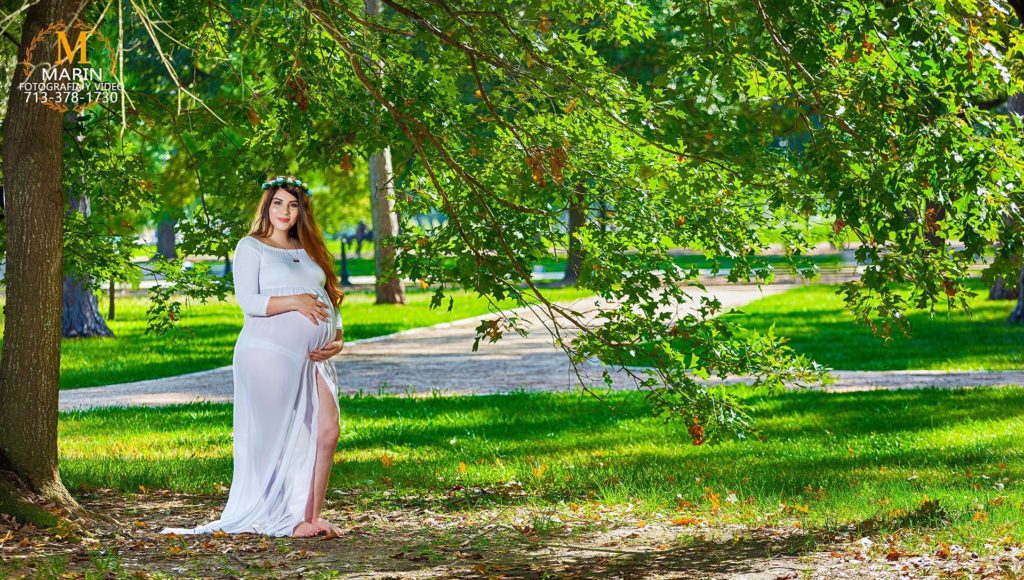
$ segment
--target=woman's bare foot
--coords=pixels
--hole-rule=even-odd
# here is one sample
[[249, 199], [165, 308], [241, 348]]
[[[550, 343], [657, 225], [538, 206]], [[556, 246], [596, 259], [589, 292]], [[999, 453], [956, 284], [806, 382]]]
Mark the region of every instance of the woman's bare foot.
[[341, 528], [334, 524], [323, 518], [316, 518], [313, 523], [317, 528], [317, 529], [336, 536], [340, 536], [343, 531]]
[[304, 521], [295, 526], [292, 533], [292, 537], [311, 537], [316, 536], [322, 533], [322, 530], [317, 526], [310, 522]]

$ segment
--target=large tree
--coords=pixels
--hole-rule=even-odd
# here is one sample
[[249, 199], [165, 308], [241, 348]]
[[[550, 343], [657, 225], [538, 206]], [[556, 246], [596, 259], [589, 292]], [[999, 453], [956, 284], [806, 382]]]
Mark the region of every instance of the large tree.
[[[72, 509], [76, 504], [61, 482], [57, 462], [57, 390], [60, 354], [63, 264], [63, 228], [65, 201], [63, 186], [63, 113], [28, 100], [16, 86], [27, 78], [23, 65], [14, 69], [3, 128], [2, 156], [6, 230], [6, 303], [3, 347], [0, 362], [0, 510], [44, 521], [48, 518], [30, 500], [41, 498]], [[33, 67], [58, 61], [55, 37], [36, 45], [30, 56], [28, 50], [35, 36], [46, 27], [62, 20], [69, 24], [82, 9], [86, 0], [41, 0], [27, 9], [21, 29], [18, 62], [28, 61]]]

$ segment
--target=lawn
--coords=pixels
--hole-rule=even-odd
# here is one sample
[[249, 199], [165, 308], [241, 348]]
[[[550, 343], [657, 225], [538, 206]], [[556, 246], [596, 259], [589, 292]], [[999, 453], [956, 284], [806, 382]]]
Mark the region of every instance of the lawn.
[[[231, 364], [234, 345], [243, 322], [241, 311], [233, 296], [223, 303], [194, 304], [184, 309], [181, 325], [184, 332], [180, 338], [172, 340], [145, 333], [147, 301], [143, 298], [118, 297], [116, 308], [116, 320], [107, 322], [116, 336], [111, 339], [66, 339], [62, 341], [60, 386], [67, 389], [157, 378], [216, 368]], [[447, 312], [447, 300], [436, 311], [429, 308], [431, 293], [409, 289], [407, 293], [407, 304], [399, 306], [374, 305], [375, 296], [368, 292], [347, 292], [342, 309], [346, 340], [362, 339], [488, 313], [487, 300], [467, 292], [456, 291], [453, 311]], [[570, 300], [585, 296], [588, 292], [572, 288], [547, 290], [547, 296], [553, 300]], [[513, 306], [510, 300], [503, 306]]]
[[[350, 253], [347, 258], [349, 276], [372, 276], [376, 272], [371, 245], [369, 250], [364, 246], [363, 258], [354, 258], [354, 253]], [[835, 271], [845, 264], [840, 254], [816, 254], [804, 257], [810, 262], [816, 265], [823, 271]], [[711, 260], [700, 254], [683, 254], [673, 256], [672, 261], [683, 268], [697, 267], [704, 270], [711, 269]], [[547, 272], [564, 272], [566, 267], [566, 259], [549, 256], [536, 261], [532, 268]], [[771, 265], [778, 272], [790, 272], [784, 256], [772, 254], [761, 256], [757, 259], [764, 265]], [[718, 268], [724, 271], [732, 268], [735, 262], [732, 258], [722, 256], [718, 258]], [[223, 260], [210, 260], [205, 262], [212, 268], [223, 268]], [[335, 271], [340, 273], [341, 263], [340, 258], [335, 258]], [[338, 244], [334, 243], [334, 255], [339, 256]], [[455, 262], [449, 262], [453, 266]]]
[[774, 323], [776, 334], [789, 337], [793, 348], [832, 368], [843, 370], [1011, 370], [1024, 368], [1024, 325], [1010, 325], [1006, 320], [1013, 306], [1011, 301], [987, 301], [987, 288], [974, 280], [971, 285], [977, 295], [970, 299], [972, 314], [961, 311], [937, 313], [933, 319], [923, 310], [910, 314], [911, 336], [907, 338], [897, 332], [888, 344], [871, 334], [870, 329], [854, 321], [833, 285], [808, 286], [760, 299], [742, 308], [746, 315], [739, 320], [748, 328], [765, 331]]
[[[342, 432], [330, 486], [360, 507], [384, 509], [420, 498], [443, 497], [450, 510], [505, 504], [563, 507], [580, 504], [629, 505], [641, 516], [676, 519], [682, 527], [700, 522], [792, 527], [823, 530], [855, 525], [865, 534], [895, 534], [907, 549], [922, 549], [941, 541], [980, 551], [997, 550], [1000, 539], [1024, 537], [1024, 456], [1024, 388], [981, 388], [961, 390], [907, 390], [833, 394], [816, 391], [793, 391], [771, 398], [746, 389], [738, 393], [751, 404], [764, 440], [730, 440], [693, 446], [683, 421], [668, 422], [652, 417], [641, 394], [631, 391], [608, 394], [614, 410], [590, 396], [574, 393], [522, 393], [462, 397], [342, 396]], [[195, 404], [161, 408], [112, 409], [61, 414], [59, 425], [60, 467], [63, 480], [74, 491], [108, 488], [132, 492], [160, 489], [224, 495], [231, 479], [231, 405]], [[506, 492], [478, 493], [481, 488]]]
[[[711, 260], [700, 254], [682, 254], [672, 256], [672, 262], [684, 268], [696, 267], [700, 269], [706, 270], [711, 268]], [[804, 257], [808, 261], [816, 265], [823, 270], [836, 270], [844, 265], [843, 257], [837, 253], [831, 254], [817, 254]], [[566, 268], [566, 259], [548, 256], [534, 264], [534, 268], [539, 268], [546, 272], [564, 272]], [[791, 272], [784, 256], [771, 254], [761, 256], [757, 258], [763, 265], [770, 265], [778, 272]], [[735, 260], [721, 255], [718, 259], [718, 266], [720, 270], [727, 270], [733, 267]], [[372, 275], [372, 261], [370, 265]]]

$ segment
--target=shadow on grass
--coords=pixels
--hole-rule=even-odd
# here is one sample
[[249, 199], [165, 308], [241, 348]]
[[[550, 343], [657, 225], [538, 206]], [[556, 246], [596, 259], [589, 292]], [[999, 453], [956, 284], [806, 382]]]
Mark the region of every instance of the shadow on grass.
[[[633, 392], [609, 394], [613, 409], [587, 395], [520, 392], [500, 395], [419, 397], [355, 395], [341, 397], [342, 423], [351, 426], [350, 437], [343, 437], [345, 449], [355, 450], [393, 446], [449, 445], [450, 439], [469, 436], [477, 440], [531, 443], [526, 452], [571, 450], [555, 436], [561, 432], [580, 435], [570, 441], [572, 450], [603, 449], [611, 441], [623, 441], [617, 429], [634, 422], [653, 422], [647, 403]], [[798, 438], [828, 442], [834, 437], [855, 438], [868, 435], [907, 433], [940, 429], [970, 422], [1002, 421], [1024, 416], [1024, 389], [979, 388], [975, 389], [913, 389], [840, 393], [796, 391], [777, 396], [755, 396], [747, 399], [767, 442]], [[162, 407], [112, 408], [62, 413], [63, 436], [189, 431], [231, 432], [231, 406], [226, 404], [197, 403]], [[686, 426], [669, 423], [655, 427], [668, 436], [686, 433]], [[727, 441], [706, 450], [748, 444]], [[752, 448], [762, 443], [750, 442]]]
[[1024, 390], [1017, 388], [982, 387], [970, 389], [911, 389], [832, 393], [813, 390], [793, 391], [781, 396], [756, 397], [750, 400], [756, 411], [757, 418], [772, 437], [814, 436], [807, 432], [816, 429], [826, 429], [832, 433], [854, 436], [876, 433], [912, 432], [936, 429], [972, 422], [997, 421], [1024, 416]]

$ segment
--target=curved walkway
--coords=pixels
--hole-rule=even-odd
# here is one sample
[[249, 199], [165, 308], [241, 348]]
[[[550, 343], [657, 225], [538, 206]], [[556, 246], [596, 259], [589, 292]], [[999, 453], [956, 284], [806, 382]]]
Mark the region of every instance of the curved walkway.
[[[554, 321], [522, 308], [517, 314], [532, 323], [528, 338], [509, 332], [496, 344], [481, 341], [478, 352], [471, 351], [476, 327], [483, 316], [369, 339], [347, 342], [344, 350], [335, 360], [341, 393], [429, 393], [477, 394], [516, 391], [561, 391], [579, 388], [579, 382], [566, 355], [554, 345], [547, 329]], [[231, 401], [233, 387], [231, 366], [161, 379], [60, 391], [60, 411], [112, 406], [151, 406], [201, 401], [222, 402]], [[905, 371], [837, 371], [837, 383], [828, 388], [833, 391], [933, 387], [949, 388], [992, 385], [1024, 385], [1023, 370], [990, 372]], [[795, 286], [779, 284], [758, 288], [754, 286], [708, 286], [708, 292], [716, 296], [726, 309], [739, 307], [760, 297], [782, 292]], [[602, 386], [601, 373], [605, 366], [596, 361], [588, 361], [578, 368], [589, 384]], [[600, 306], [596, 297], [575, 302], [572, 308], [590, 317]], [[616, 388], [635, 388], [634, 382], [625, 372], [610, 370]], [[563, 335], [572, 333], [561, 320], [558, 326]]]

